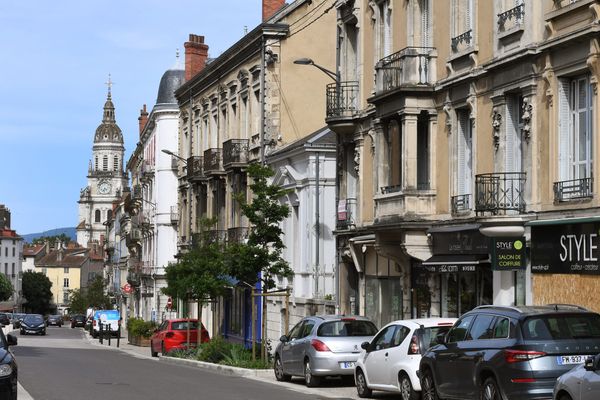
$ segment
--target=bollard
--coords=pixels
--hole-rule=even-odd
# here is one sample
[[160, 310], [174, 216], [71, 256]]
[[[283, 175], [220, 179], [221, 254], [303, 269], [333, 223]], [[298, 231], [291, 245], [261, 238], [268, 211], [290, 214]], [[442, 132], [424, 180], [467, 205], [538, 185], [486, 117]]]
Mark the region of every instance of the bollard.
[[109, 322], [108, 327], [107, 333], [108, 335], [108, 345], [111, 346], [112, 327], [111, 326]]
[[119, 323], [117, 333], [117, 348], [119, 348], [120, 342], [121, 331], [120, 320]]
[[99, 321], [99, 340], [100, 344], [103, 344], [103, 326], [102, 322]]

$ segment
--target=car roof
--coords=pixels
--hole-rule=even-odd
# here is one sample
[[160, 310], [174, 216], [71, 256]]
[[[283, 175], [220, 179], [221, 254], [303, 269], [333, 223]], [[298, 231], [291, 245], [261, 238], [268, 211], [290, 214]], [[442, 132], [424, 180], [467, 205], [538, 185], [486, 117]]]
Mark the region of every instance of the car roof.
[[509, 316], [519, 319], [523, 319], [529, 317], [539, 315], [564, 314], [564, 313], [575, 314], [593, 314], [600, 315], [581, 306], [568, 304], [550, 304], [546, 305], [511, 306], [486, 305], [477, 307], [465, 314], [475, 313], [479, 313], [483, 311]]
[[327, 314], [329, 315], [318, 315], [306, 317], [304, 318], [309, 319], [307, 318], [319, 319], [325, 321], [334, 321], [344, 319], [348, 319], [348, 320], [352, 319], [355, 320], [368, 321], [373, 322], [368, 318], [363, 316], [353, 315], [335, 315], [331, 314], [331, 315]]
[[410, 326], [416, 328], [422, 325], [425, 327], [450, 326], [454, 324], [457, 320], [457, 318], [432, 317], [430, 318], [424, 318], [410, 319], [396, 320], [391, 322], [386, 325], [399, 324]]

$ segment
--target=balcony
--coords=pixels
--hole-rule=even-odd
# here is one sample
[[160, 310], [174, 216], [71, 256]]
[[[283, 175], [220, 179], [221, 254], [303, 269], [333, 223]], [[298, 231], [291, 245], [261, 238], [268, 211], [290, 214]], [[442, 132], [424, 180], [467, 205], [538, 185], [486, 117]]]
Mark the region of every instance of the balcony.
[[207, 237], [208, 243], [217, 243], [222, 244], [226, 243], [228, 236], [228, 231], [226, 230], [211, 230], [206, 233], [208, 233]]
[[151, 276], [155, 271], [154, 265], [149, 261], [143, 261], [141, 267], [140, 274], [143, 276]]
[[176, 206], [171, 206], [170, 209], [170, 215], [171, 223], [173, 224], [177, 224], [179, 221], [178, 207]]
[[525, 207], [524, 190], [526, 178], [526, 173], [522, 172], [508, 172], [506, 173], [492, 173], [476, 175], [475, 188], [475, 210], [477, 215], [488, 213], [492, 215], [519, 213], [525, 213]]
[[142, 178], [145, 179], [149, 179], [153, 177], [155, 172], [155, 166], [148, 161], [146, 161], [146, 160], [142, 162], [141, 168]]
[[126, 279], [129, 284], [134, 287], [139, 287], [141, 283], [141, 276], [138, 270], [134, 269], [130, 269], [128, 272]]
[[343, 82], [328, 84], [326, 88], [326, 122], [331, 129], [341, 134], [351, 134], [354, 130], [354, 126], [353, 119], [357, 116], [359, 109], [359, 81], [345, 81]]
[[187, 159], [187, 178], [189, 182], [199, 181], [205, 179], [203, 168], [203, 156], [192, 156]]
[[389, 186], [380, 188], [381, 193], [374, 196], [375, 204], [375, 216], [377, 223], [388, 222], [394, 221], [407, 215], [430, 215], [435, 213], [435, 203], [436, 195], [434, 190], [405, 189], [398, 185], [396, 186]]
[[555, 202], [563, 202], [567, 201], [589, 199], [593, 197], [593, 178], [589, 177], [585, 178], [563, 181], [555, 182], [553, 187], [554, 189], [554, 198]]
[[204, 151], [204, 158], [203, 163], [204, 173], [206, 176], [224, 174], [222, 152], [222, 148], [212, 148]]
[[506, 11], [502, 13], [498, 14], [498, 27], [499, 31], [506, 31], [511, 29], [522, 24], [524, 19], [525, 11], [525, 4], [523, 3]]
[[136, 246], [140, 244], [142, 239], [142, 232], [140, 229], [134, 228], [126, 235], [126, 246], [129, 248]]
[[227, 231], [227, 241], [230, 243], [244, 243], [244, 241], [248, 239], [249, 235], [250, 232], [248, 227], [235, 227], [233, 228], [229, 228]]
[[464, 194], [451, 197], [451, 211], [452, 215], [457, 215], [469, 213], [471, 212], [471, 194]]
[[348, 198], [346, 199], [340, 199], [338, 202], [336, 228], [340, 230], [348, 229], [357, 225], [355, 220], [357, 209], [357, 198]]
[[236, 168], [242, 168], [247, 166], [249, 159], [249, 144], [248, 139], [231, 139], [223, 142], [223, 166], [226, 170]]
[[133, 186], [132, 195], [132, 199], [135, 200], [141, 200], [142, 198], [142, 186], [138, 184], [137, 184]]
[[455, 37], [451, 38], [451, 47], [453, 52], [458, 53], [466, 50], [473, 47], [474, 42], [473, 39], [473, 30], [469, 30]]
[[399, 89], [407, 90], [416, 89], [431, 88], [436, 79], [436, 64], [437, 52], [435, 48], [427, 47], [407, 47], [380, 60], [375, 67], [376, 80], [375, 97], [385, 93], [393, 92]]

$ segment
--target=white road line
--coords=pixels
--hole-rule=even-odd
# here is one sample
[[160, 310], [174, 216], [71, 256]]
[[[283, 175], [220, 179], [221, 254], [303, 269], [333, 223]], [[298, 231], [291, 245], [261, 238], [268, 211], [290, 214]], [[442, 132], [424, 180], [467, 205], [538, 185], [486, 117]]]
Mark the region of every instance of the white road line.
[[17, 396], [19, 400], [34, 400], [28, 392], [24, 389], [20, 383], [18, 383], [18, 387]]

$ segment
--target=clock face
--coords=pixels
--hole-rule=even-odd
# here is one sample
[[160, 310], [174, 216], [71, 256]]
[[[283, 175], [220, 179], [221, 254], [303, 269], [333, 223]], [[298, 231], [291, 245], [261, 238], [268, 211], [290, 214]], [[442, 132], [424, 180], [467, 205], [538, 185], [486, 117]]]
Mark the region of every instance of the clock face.
[[111, 190], [111, 186], [109, 182], [103, 181], [104, 182], [100, 182], [98, 186], [98, 192], [101, 194], [108, 194]]

